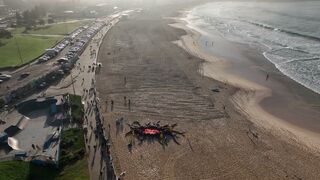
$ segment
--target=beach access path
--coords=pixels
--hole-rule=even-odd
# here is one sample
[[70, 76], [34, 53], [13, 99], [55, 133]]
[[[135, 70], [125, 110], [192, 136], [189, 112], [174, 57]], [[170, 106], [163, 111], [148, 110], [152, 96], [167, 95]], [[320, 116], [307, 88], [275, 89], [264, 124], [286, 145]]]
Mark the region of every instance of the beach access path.
[[95, 87], [95, 76], [97, 65], [97, 57], [96, 55], [99, 50], [100, 44], [103, 38], [112, 27], [115, 24], [119, 21], [120, 13], [117, 14], [114, 14], [104, 20], [107, 24], [107, 26], [104, 26], [92, 39], [87, 47], [79, 58], [74, 68], [72, 69], [70, 74], [64, 78], [57, 84], [50, 87], [44, 91], [38, 94], [33, 95], [31, 98], [56, 96], [57, 95], [69, 93], [70, 94], [74, 94], [82, 96], [85, 112], [86, 119], [84, 125], [87, 129], [87, 132], [84, 136], [86, 145], [86, 149], [88, 157], [89, 174], [91, 179], [106, 179], [107, 175], [106, 166], [107, 162], [105, 157], [102, 157], [101, 142], [101, 137], [95, 136], [95, 132], [97, 128], [95, 106], [100, 104], [96, 104]]

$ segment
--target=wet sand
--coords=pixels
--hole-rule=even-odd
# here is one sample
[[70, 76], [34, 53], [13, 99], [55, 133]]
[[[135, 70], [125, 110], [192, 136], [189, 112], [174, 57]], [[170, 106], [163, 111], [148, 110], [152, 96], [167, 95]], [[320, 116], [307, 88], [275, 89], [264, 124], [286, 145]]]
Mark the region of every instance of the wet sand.
[[[183, 43], [179, 43], [189, 52], [196, 51], [196, 55], [208, 60], [204, 64], [204, 74], [219, 81], [226, 82], [234, 86], [242, 89], [231, 98], [238, 107], [238, 109], [248, 115], [248, 118], [256, 122], [265, 128], [272, 130], [277, 129], [274, 134], [286, 134], [291, 138], [295, 139], [319, 151], [320, 115], [320, 95], [308, 89], [292, 80], [277, 70], [275, 66], [267, 60], [257, 48], [242, 44], [229, 41], [220, 36], [218, 32], [215, 34], [209, 34], [188, 23], [187, 19], [182, 18], [182, 23], [173, 25], [188, 30], [191, 34], [182, 38]], [[182, 17], [186, 16], [183, 13]], [[268, 73], [268, 80], [266, 77]]]
[[[240, 44], [232, 42], [225, 42], [225, 44], [219, 47], [225, 39], [213, 37], [214, 44], [210, 47], [204, 47], [206, 37], [201, 37], [198, 43], [202, 43], [201, 48], [207, 48], [206, 52], [214, 54], [215, 56], [227, 61], [231, 62], [231, 66], [227, 70], [227, 72], [234, 74], [272, 90], [272, 96], [263, 99], [260, 104], [264, 110], [276, 116], [302, 128], [315, 132], [320, 133], [320, 95], [306, 88], [284, 75], [270, 62], [263, 56], [261, 52], [253, 47], [249, 47], [248, 45]], [[267, 74], [269, 75], [268, 79], [266, 78]]]
[[[183, 49], [191, 46], [181, 46], [189, 41], [180, 41], [180, 37], [184, 37], [192, 43], [192, 38], [188, 38], [191, 34], [184, 30], [168, 26], [176, 21], [164, 17], [173, 17], [180, 8], [175, 6], [162, 11], [163, 8], [153, 9], [146, 9], [142, 12], [118, 23], [106, 36], [99, 52], [98, 60], [103, 66], [96, 78], [98, 95], [104, 112], [104, 128], [110, 131], [111, 152], [117, 176], [122, 172], [126, 172], [123, 179], [254, 179], [317, 179], [320, 175], [320, 157], [315, 154], [295, 140], [280, 137], [249, 120], [246, 111], [241, 111], [235, 103], [234, 98], [249, 98], [250, 90], [243, 91], [231, 84], [220, 81], [222, 77], [233, 76], [223, 70], [229, 65], [225, 63], [212, 64], [211, 72], [204, 69], [207, 65], [205, 59], [220, 62], [216, 58], [208, 57], [197, 48]], [[136, 140], [131, 151], [128, 148], [129, 139], [125, 137], [125, 133], [129, 131], [127, 124], [135, 121], [142, 123], [159, 121], [163, 124], [172, 123], [178, 123], [177, 130], [186, 132], [186, 137], [179, 137], [180, 146], [172, 141], [166, 146], [162, 146], [156, 141], [146, 141], [141, 144]], [[264, 90], [263, 86], [252, 83], [243, 79], [229, 78], [238, 83], [242, 81], [248, 83], [253, 87]], [[123, 128], [118, 129], [115, 121], [121, 117], [125, 118]], [[209, 72], [222, 76], [216, 80], [205, 76]], [[124, 96], [131, 101], [130, 109], [124, 100]], [[212, 88], [219, 88], [221, 92], [213, 92]], [[114, 104], [111, 111], [111, 100]]]

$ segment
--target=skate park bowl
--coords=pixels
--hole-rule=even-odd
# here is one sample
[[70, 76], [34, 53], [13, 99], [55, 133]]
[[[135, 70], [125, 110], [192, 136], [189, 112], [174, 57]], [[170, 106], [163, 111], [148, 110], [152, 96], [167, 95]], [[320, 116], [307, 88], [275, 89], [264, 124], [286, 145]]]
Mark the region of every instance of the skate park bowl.
[[57, 104], [59, 98], [54, 97], [35, 99], [25, 101], [15, 105], [15, 110], [12, 111], [8, 116], [6, 124], [2, 126], [2, 141], [0, 149], [0, 156], [3, 156], [15, 154], [17, 152], [26, 152], [28, 157], [29, 155], [36, 156], [40, 155], [56, 159], [56, 157], [59, 147], [60, 136], [62, 121], [56, 119], [55, 114], [51, 114], [51, 112], [57, 112]]
[[57, 99], [53, 98], [46, 98], [44, 99], [34, 99], [22, 102], [16, 105], [18, 112], [24, 115], [28, 114], [33, 111], [41, 109], [49, 108], [52, 104], [56, 104], [57, 103]]

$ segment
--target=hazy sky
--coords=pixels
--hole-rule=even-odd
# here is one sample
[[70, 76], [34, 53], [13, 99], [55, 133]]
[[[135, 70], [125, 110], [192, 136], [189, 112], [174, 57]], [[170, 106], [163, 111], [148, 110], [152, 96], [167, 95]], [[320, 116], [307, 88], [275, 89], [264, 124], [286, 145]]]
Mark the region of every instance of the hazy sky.
[[23, 1], [28, 2], [29, 6], [31, 2], [33, 4], [45, 3], [47, 2], [51, 4], [63, 3], [66, 2], [73, 3], [77, 5], [91, 5], [104, 3], [111, 4], [135, 5], [139, 6], [140, 5], [157, 5], [170, 4], [174, 3], [179, 2], [183, 3], [189, 1], [197, 1], [195, 0], [20, 0]]
[[84, 3], [82, 4], [88, 3], [92, 4], [105, 3], [122, 2], [131, 3], [135, 2], [136, 3], [169, 3], [175, 1], [175, 2], [179, 1], [183, 2], [184, 1], [191, 1], [189, 0], [24, 0], [22, 1], [29, 2], [38, 2], [36, 3], [43, 2], [66, 2], [66, 1], [78, 3]]

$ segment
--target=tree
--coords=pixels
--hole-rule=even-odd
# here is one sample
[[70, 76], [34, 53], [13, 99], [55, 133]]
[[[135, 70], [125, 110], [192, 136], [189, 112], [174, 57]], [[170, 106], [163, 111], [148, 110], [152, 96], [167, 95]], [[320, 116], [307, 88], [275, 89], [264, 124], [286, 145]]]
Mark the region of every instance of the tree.
[[48, 19], [48, 23], [50, 24], [54, 23], [54, 19], [53, 18], [49, 18], [51, 19]]
[[35, 8], [37, 11], [39, 17], [42, 17], [46, 15], [47, 13], [47, 11], [44, 5], [43, 4], [41, 5], [35, 7]]
[[0, 109], [4, 107], [5, 106], [5, 102], [1, 97], [0, 99]]
[[36, 9], [33, 9], [29, 11], [29, 17], [30, 19], [34, 19], [38, 18], [38, 13]]
[[16, 12], [16, 19], [17, 25], [21, 25], [23, 20], [22, 19], [22, 18], [19, 12]]
[[38, 25], [44, 25], [45, 23], [46, 22], [42, 19], [39, 19], [38, 23], [40, 24]]
[[29, 10], [27, 10], [22, 13], [24, 23], [27, 23], [30, 19], [30, 14]]
[[4, 29], [0, 29], [0, 38], [8, 38], [8, 39], [12, 37], [12, 36], [11, 32]]
[[26, 27], [28, 29], [32, 28], [31, 27], [36, 25], [36, 21], [34, 17], [35, 17], [35, 16], [34, 12], [27, 10], [22, 13], [23, 17], [23, 22], [25, 23], [23, 23]]

